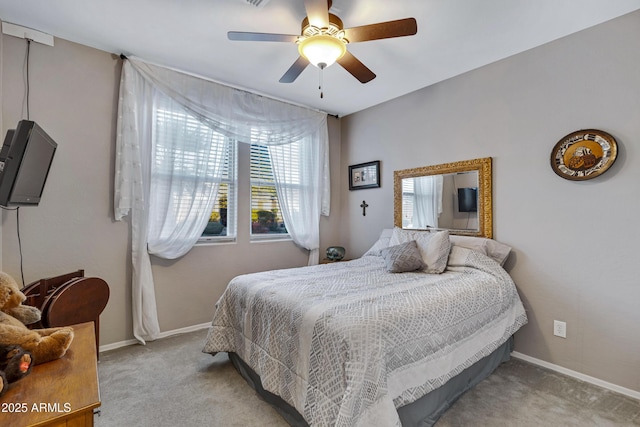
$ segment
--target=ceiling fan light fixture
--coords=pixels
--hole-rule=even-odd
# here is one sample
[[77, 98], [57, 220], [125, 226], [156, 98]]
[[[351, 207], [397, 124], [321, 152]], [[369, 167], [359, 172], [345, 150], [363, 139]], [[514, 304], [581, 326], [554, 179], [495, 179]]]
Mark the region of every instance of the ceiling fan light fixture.
[[346, 42], [344, 39], [325, 34], [318, 34], [300, 40], [298, 44], [298, 48], [300, 55], [307, 59], [310, 63], [319, 68], [325, 68], [330, 66], [343, 56], [346, 52]]

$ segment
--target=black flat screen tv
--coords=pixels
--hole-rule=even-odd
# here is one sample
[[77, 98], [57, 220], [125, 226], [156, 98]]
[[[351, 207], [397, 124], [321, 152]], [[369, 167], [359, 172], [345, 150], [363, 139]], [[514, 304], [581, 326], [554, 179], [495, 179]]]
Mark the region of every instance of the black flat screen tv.
[[57, 146], [56, 142], [34, 121], [22, 120], [18, 124], [15, 130], [9, 130], [6, 135], [0, 153], [0, 206], [38, 205], [41, 199], [44, 187]]
[[458, 212], [477, 212], [477, 188], [458, 188]]

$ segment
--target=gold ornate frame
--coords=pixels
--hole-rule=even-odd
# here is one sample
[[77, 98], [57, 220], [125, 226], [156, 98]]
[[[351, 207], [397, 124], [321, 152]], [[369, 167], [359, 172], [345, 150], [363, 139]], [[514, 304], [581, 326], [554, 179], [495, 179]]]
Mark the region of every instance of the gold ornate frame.
[[478, 187], [479, 191], [478, 198], [478, 231], [460, 230], [453, 229], [449, 230], [451, 234], [468, 235], [481, 237], [492, 238], [492, 157], [475, 159], [416, 168], [394, 171], [394, 225], [398, 227], [402, 227], [402, 179], [423, 176], [446, 174], [461, 172], [478, 171]]

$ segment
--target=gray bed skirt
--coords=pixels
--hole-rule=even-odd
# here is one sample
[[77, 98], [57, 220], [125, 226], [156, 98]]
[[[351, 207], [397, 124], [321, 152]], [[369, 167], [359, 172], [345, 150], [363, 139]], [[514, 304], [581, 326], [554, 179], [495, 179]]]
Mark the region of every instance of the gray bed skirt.
[[[433, 391], [414, 402], [399, 408], [398, 413], [403, 427], [431, 427], [442, 415], [461, 395], [487, 377], [502, 363], [508, 360], [513, 349], [513, 336], [510, 339], [488, 356], [482, 359], [453, 378], [439, 388]], [[263, 389], [259, 376], [235, 353], [229, 353], [229, 357], [236, 369], [247, 382], [266, 402], [270, 403], [292, 427], [309, 427], [307, 423], [297, 410], [278, 396]]]

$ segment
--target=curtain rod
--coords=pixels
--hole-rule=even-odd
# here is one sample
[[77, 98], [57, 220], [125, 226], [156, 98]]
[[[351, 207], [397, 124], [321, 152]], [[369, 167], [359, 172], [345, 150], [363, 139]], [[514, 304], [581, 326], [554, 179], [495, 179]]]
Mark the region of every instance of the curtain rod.
[[[293, 103], [289, 101], [272, 97], [254, 92], [247, 89], [236, 86], [234, 86], [207, 78], [190, 73], [168, 67], [164, 67], [186, 74], [199, 78], [200, 78], [238, 90], [244, 92], [254, 95], [271, 99], [281, 102], [287, 103], [293, 105], [310, 109], [326, 114], [339, 120], [339, 115], [330, 113], [303, 105]], [[122, 60], [128, 60], [128, 58], [125, 54], [121, 53], [119, 58]]]

